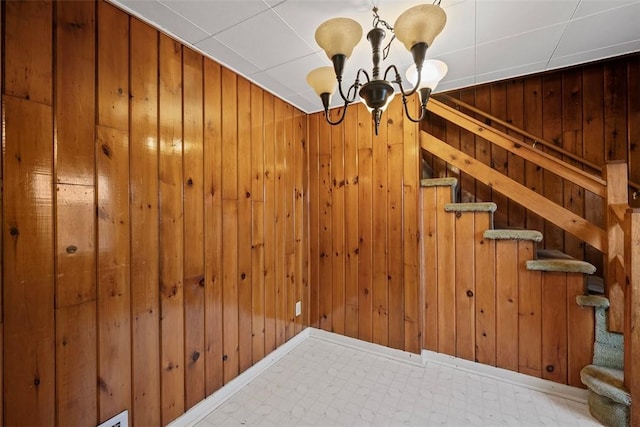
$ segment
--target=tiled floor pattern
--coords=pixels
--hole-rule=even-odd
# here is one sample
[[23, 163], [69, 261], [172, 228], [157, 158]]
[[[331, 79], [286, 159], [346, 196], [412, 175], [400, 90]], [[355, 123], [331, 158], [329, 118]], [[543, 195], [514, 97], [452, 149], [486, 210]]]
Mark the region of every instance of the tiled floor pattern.
[[600, 425], [589, 416], [586, 405], [489, 378], [430, 362], [424, 368], [315, 338], [311, 336], [198, 423], [199, 427], [244, 425], [253, 426], [429, 426], [436, 425], [459, 426], [594, 426]]

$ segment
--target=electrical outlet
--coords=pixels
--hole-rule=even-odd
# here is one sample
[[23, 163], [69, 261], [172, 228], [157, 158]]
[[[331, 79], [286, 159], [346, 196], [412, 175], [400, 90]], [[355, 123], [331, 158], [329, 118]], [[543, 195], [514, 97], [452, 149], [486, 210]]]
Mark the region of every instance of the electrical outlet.
[[295, 305], [295, 315], [297, 316], [301, 315], [301, 301], [297, 301]]
[[97, 427], [129, 427], [128, 418], [128, 410], [125, 410], [108, 420], [101, 424]]

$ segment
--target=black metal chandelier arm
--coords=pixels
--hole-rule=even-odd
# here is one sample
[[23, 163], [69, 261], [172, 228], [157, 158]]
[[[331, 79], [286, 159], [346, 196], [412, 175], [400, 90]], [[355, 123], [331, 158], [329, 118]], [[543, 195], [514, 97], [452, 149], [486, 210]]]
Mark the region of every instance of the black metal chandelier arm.
[[392, 64], [385, 70], [384, 79], [387, 80], [388, 73], [392, 70], [395, 72], [395, 80], [392, 82], [397, 84], [403, 97], [411, 96], [416, 92], [420, 84], [421, 72], [418, 72], [418, 79], [414, 87], [409, 91], [405, 92], [403, 88], [403, 83], [400, 75], [396, 66]]
[[349, 102], [345, 102], [343, 111], [341, 117], [336, 121], [335, 122], [331, 121], [329, 114], [329, 110], [325, 108], [325, 117], [327, 122], [331, 125], [337, 125], [343, 122], [344, 118], [345, 118], [347, 109], [350, 104]]
[[407, 97], [403, 94], [402, 98], [404, 106], [405, 113], [408, 119], [413, 122], [416, 123], [420, 122], [426, 115], [426, 109], [425, 107], [421, 105], [421, 112], [420, 116], [416, 119], [413, 118], [410, 113], [408, 107], [408, 102]]
[[370, 78], [367, 72], [361, 67], [357, 72], [356, 77], [354, 83], [350, 86], [347, 92], [346, 97], [342, 87], [342, 81], [339, 79], [338, 84], [339, 93], [342, 99], [346, 103], [350, 103], [354, 102], [357, 95], [357, 92], [361, 84], [360, 85], [361, 74], [363, 74], [367, 82], [369, 82]]

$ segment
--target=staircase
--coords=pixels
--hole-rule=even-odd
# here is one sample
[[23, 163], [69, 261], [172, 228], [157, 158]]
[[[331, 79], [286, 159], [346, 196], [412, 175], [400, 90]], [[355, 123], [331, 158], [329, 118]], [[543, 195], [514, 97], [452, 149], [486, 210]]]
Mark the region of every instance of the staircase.
[[[604, 424], [613, 426], [640, 425], [640, 408], [630, 402], [640, 400], [640, 209], [629, 209], [627, 165], [612, 161], [602, 167], [600, 177], [546, 153], [546, 149], [555, 150], [553, 143], [542, 141], [545, 151], [537, 150], [534, 144], [522, 142], [527, 138], [540, 143], [540, 138], [520, 132], [524, 139], [519, 139], [486, 125], [495, 120], [479, 110], [471, 110], [489, 119], [482, 122], [434, 99], [428, 105], [429, 112], [443, 119], [449, 124], [465, 130], [488, 144], [499, 148], [602, 200], [604, 217], [603, 224], [596, 224], [558, 204], [431, 134], [420, 132], [421, 149], [454, 173], [462, 173], [525, 208], [603, 254], [604, 262], [603, 279], [585, 281], [596, 269], [591, 265], [558, 252], [538, 249], [541, 233], [527, 230], [493, 230], [495, 206], [491, 203], [457, 203], [456, 194], [465, 202], [473, 201], [473, 196], [457, 190], [457, 181], [452, 178], [422, 180], [421, 202], [424, 318], [423, 333], [424, 348], [579, 387], [588, 387], [592, 415]], [[421, 170], [430, 172], [424, 164]]]
[[[542, 233], [532, 230], [497, 230], [493, 228], [493, 217], [496, 210], [496, 203], [456, 203], [457, 180], [453, 178], [422, 179], [423, 253], [425, 264], [425, 348], [435, 351], [582, 388], [580, 369], [591, 363], [594, 338], [594, 313], [592, 307], [582, 308], [575, 304], [576, 297], [585, 294], [585, 276], [595, 273], [593, 265], [570, 257], [557, 251], [542, 250], [536, 246], [542, 241]], [[437, 307], [452, 307], [443, 310]]]

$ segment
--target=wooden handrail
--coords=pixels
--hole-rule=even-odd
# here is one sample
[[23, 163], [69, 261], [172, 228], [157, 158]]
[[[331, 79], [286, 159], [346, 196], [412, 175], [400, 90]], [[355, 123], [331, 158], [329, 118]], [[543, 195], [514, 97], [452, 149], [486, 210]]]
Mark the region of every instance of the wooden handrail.
[[[437, 98], [446, 100], [458, 106], [480, 115], [487, 119], [521, 135], [534, 141], [534, 145], [539, 144], [567, 157], [588, 167], [599, 173], [602, 173], [602, 167], [587, 160], [577, 155], [557, 146], [512, 124], [464, 102], [460, 100], [445, 94], [438, 94]], [[628, 185], [636, 190], [633, 195], [640, 193], [640, 184], [630, 181], [629, 180]]]
[[606, 197], [606, 181], [598, 177], [548, 154], [534, 149], [520, 140], [487, 126], [482, 123], [451, 107], [432, 98], [427, 105], [429, 111], [505, 149], [510, 152], [536, 164], [549, 171], [579, 186], [584, 188], [601, 197]]
[[448, 163], [469, 174], [479, 181], [498, 191], [524, 207], [563, 229], [602, 252], [606, 252], [607, 238], [606, 232], [588, 221], [521, 184], [435, 137], [425, 132], [421, 132], [421, 147]]

